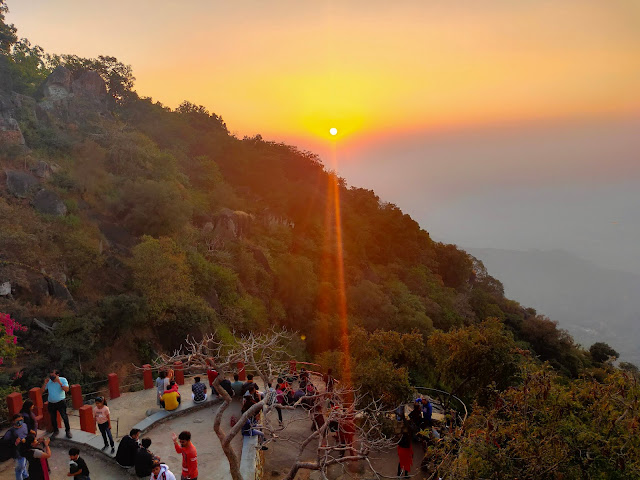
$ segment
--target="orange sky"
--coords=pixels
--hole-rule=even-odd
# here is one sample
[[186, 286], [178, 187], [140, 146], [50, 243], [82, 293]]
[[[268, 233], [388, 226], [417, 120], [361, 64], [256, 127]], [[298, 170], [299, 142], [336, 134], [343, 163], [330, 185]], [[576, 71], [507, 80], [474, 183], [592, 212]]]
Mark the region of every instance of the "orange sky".
[[327, 140], [329, 127], [336, 126], [344, 139], [437, 127], [554, 118], [612, 115], [621, 116], [640, 111], [640, 27], [640, 3], [635, 0], [508, 0], [393, 1], [368, 0], [303, 2], [296, 0], [230, 2], [193, 0], [187, 2], [112, 0], [106, 4], [81, 0], [8, 0], [10, 20], [18, 26], [19, 33], [51, 52], [93, 56], [111, 54], [134, 67], [137, 91], [173, 107], [186, 98], [223, 116], [231, 131], [240, 135], [260, 133], [267, 138], [284, 139], [312, 146], [315, 140]]

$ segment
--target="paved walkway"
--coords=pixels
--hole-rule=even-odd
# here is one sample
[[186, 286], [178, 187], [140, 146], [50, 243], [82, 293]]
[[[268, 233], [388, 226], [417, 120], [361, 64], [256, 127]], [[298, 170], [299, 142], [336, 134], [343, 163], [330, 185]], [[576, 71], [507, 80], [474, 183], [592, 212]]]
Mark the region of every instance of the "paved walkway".
[[[104, 456], [87, 451], [82, 451], [81, 455], [85, 460], [89, 468], [92, 480], [126, 480], [131, 477], [126, 476], [121, 468]], [[52, 446], [52, 456], [49, 462], [51, 470], [51, 480], [67, 480], [71, 478], [66, 475], [69, 471], [69, 463], [68, 448]], [[0, 464], [0, 480], [15, 480], [14, 467], [14, 462], [11, 460]]]
[[[176, 453], [173, 444], [171, 435], [172, 431], [177, 434], [184, 430], [191, 431], [192, 441], [196, 448], [198, 453], [199, 478], [206, 480], [230, 480], [229, 466], [213, 428], [214, 416], [219, 404], [216, 405], [177, 417], [153, 428], [143, 436], [152, 439], [151, 451], [156, 455], [160, 456], [163, 462], [167, 463], [173, 472], [179, 477], [182, 459], [181, 455]], [[224, 430], [228, 429], [231, 415], [240, 416], [240, 402], [233, 402], [225, 412], [222, 423]], [[240, 460], [242, 448], [242, 437], [239, 433], [232, 442], [233, 447]]]

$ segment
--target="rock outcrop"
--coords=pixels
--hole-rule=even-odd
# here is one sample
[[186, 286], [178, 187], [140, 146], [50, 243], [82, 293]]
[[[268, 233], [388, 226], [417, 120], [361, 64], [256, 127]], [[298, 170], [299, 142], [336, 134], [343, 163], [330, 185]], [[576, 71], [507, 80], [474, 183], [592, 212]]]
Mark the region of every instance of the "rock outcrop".
[[217, 238], [223, 240], [229, 240], [241, 238], [247, 234], [253, 220], [253, 216], [243, 211], [234, 211], [225, 208], [218, 213], [213, 220], [213, 230], [212, 235]]
[[78, 78], [74, 80], [71, 86], [71, 90], [74, 95], [87, 98], [101, 102], [105, 101], [107, 97], [107, 91], [105, 82], [97, 71], [84, 71]]
[[70, 71], [63, 66], [58, 66], [53, 71], [44, 84], [43, 91], [45, 98], [52, 100], [61, 100], [66, 98], [71, 94], [72, 82], [72, 75]]
[[52, 168], [48, 163], [43, 161], [39, 161], [37, 165], [31, 169], [35, 176], [46, 179], [50, 177], [53, 172]]
[[9, 192], [15, 196], [21, 198], [27, 197], [35, 188], [39, 183], [36, 177], [28, 173], [19, 171], [7, 170], [6, 172], [6, 182]]
[[0, 98], [0, 147], [5, 147], [3, 148], [18, 146], [20, 147], [25, 145], [25, 140], [15, 115], [15, 106], [10, 95], [2, 95]]
[[32, 204], [37, 211], [43, 214], [62, 216], [66, 215], [67, 211], [67, 207], [58, 195], [51, 190], [43, 189], [38, 192], [33, 199]]
[[54, 118], [67, 122], [89, 121], [93, 118], [105, 113], [107, 109], [107, 101], [108, 97], [106, 83], [97, 71], [85, 71], [74, 76], [71, 71], [62, 66], [58, 66], [45, 82], [43, 89], [44, 98], [38, 105], [43, 112]]
[[[0, 295], [12, 295], [19, 300], [21, 299], [37, 305], [41, 305], [46, 302], [48, 298], [53, 298], [67, 302], [70, 307], [75, 307], [74, 299], [64, 284], [49, 276], [34, 269], [23, 266], [23, 265], [0, 261]], [[3, 293], [8, 289], [8, 293]]]

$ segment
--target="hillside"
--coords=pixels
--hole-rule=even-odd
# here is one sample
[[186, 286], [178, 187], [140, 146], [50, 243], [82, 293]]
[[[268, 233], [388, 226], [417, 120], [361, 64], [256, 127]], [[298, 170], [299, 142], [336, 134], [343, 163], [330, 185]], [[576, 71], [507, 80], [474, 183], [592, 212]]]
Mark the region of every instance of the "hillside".
[[[325, 169], [317, 156], [286, 145], [265, 141], [260, 137], [238, 139], [230, 135], [222, 118], [186, 101], [175, 112], [134, 92], [131, 69], [108, 57], [91, 60], [72, 56], [46, 57], [34, 48], [29, 55], [40, 56], [35, 70], [19, 69], [20, 59], [5, 57], [1, 101], [4, 182], [0, 207], [8, 220], [0, 228], [3, 298], [1, 307], [22, 322], [61, 326], [90, 339], [43, 361], [66, 362], [64, 358], [95, 358], [95, 368], [104, 368], [119, 358], [121, 364], [143, 360], [153, 349], [175, 348], [186, 335], [222, 327], [241, 332], [277, 325], [299, 331], [307, 339], [295, 348], [311, 356], [339, 348], [340, 314], [341, 289], [338, 259], [343, 257], [348, 323], [371, 332], [378, 329], [421, 333], [426, 339], [434, 329], [445, 331], [494, 317], [504, 320], [520, 341], [534, 341], [522, 326], [524, 321], [538, 322], [529, 311], [504, 297], [502, 287], [474, 259], [454, 246], [437, 243], [409, 217], [392, 204], [382, 203], [374, 192], [346, 185], [344, 181]], [[544, 356], [576, 375], [579, 362], [573, 351], [555, 351], [556, 345]], [[340, 240], [336, 228], [335, 190], [339, 193], [341, 213]], [[94, 349], [104, 336], [116, 342], [112, 348]]]
[[[15, 27], [4, 24], [5, 1], [0, 0], [0, 243], [0, 313], [0, 358], [0, 394], [37, 386], [54, 365], [73, 383], [85, 383], [115, 371], [123, 374], [181, 345], [187, 335], [211, 334], [231, 345], [239, 334], [285, 329], [296, 333], [286, 348], [291, 357], [314, 360], [389, 410], [415, 398], [414, 385], [451, 391], [472, 406], [467, 426], [447, 429], [446, 440], [432, 446], [425, 458], [441, 458], [455, 478], [552, 478], [625, 478], [640, 478], [640, 440], [627, 434], [639, 425], [637, 369], [632, 365], [612, 366], [606, 344], [587, 352], [553, 321], [505, 296], [502, 283], [490, 275], [482, 263], [454, 245], [436, 242], [412, 219], [393, 204], [381, 202], [374, 192], [349, 185], [312, 153], [257, 137], [239, 139], [231, 134], [221, 116], [187, 101], [174, 110], [135, 92], [132, 69], [112, 57], [82, 58], [72, 55], [52, 55], [17, 38]], [[29, 327], [15, 329], [14, 320]]]
[[636, 294], [640, 289], [640, 276], [630, 273], [606, 269], [563, 251], [514, 251], [494, 249], [469, 249], [468, 251], [482, 261], [492, 273], [504, 283], [506, 293], [558, 321], [560, 326], [567, 329], [577, 341], [587, 346], [599, 341], [607, 342], [621, 354], [622, 360], [638, 363], [640, 359], [640, 351], [635, 340], [640, 332], [640, 300]]

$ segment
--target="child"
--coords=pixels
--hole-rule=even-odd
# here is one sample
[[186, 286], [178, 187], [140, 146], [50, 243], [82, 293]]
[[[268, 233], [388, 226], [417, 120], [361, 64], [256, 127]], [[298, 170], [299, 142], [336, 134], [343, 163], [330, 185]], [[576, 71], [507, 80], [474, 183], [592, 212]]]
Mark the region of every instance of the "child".
[[89, 474], [89, 470], [84, 460], [79, 457], [80, 452], [79, 449], [74, 447], [69, 450], [70, 463], [70, 471], [66, 476], [75, 477], [79, 480], [90, 480]]
[[93, 408], [93, 415], [104, 440], [104, 446], [102, 450], [108, 449], [110, 442], [111, 450], [111, 454], [115, 454], [114, 442], [111, 431], [110, 416], [110, 411], [106, 404], [104, 397], [97, 397], [95, 401], [95, 405]]
[[153, 465], [150, 480], [176, 480], [175, 475], [171, 472], [166, 464], [162, 464], [156, 461]]

